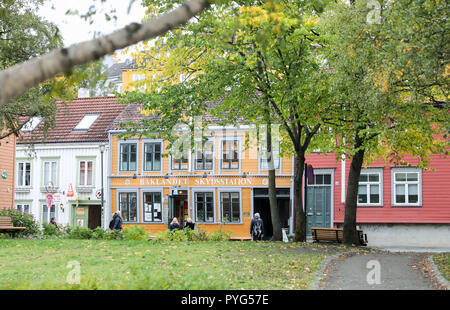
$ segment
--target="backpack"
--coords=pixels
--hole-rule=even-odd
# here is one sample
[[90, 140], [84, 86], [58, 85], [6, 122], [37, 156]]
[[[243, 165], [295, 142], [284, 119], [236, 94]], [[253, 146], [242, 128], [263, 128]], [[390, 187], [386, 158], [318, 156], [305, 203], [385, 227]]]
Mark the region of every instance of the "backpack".
[[114, 219], [112, 219], [109, 224], [109, 228], [112, 230], [114, 226]]
[[253, 228], [253, 234], [256, 235], [261, 235], [262, 233], [262, 220], [260, 219], [256, 219], [258, 220], [255, 220]]

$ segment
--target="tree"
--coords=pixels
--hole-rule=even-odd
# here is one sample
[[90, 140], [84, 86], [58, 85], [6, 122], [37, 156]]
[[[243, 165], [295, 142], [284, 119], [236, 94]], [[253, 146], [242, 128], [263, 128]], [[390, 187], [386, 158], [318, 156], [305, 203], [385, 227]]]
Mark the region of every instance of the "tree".
[[[410, 154], [418, 159], [418, 166], [426, 167], [432, 153], [444, 153], [448, 145], [445, 134], [448, 118], [446, 109], [440, 109], [431, 103], [446, 101], [448, 92], [446, 71], [448, 67], [448, 38], [445, 34], [447, 19], [443, 17], [445, 4], [418, 1], [413, 4], [408, 1], [385, 2], [375, 14], [380, 14], [377, 19], [372, 17], [368, 1], [360, 1], [352, 4], [338, 3], [332, 6], [323, 19], [324, 31], [329, 35], [325, 54], [329, 66], [333, 73], [331, 78], [335, 103], [333, 119], [326, 121], [331, 125], [340, 142], [335, 148], [338, 156], [342, 154], [351, 159], [350, 173], [348, 178], [344, 225], [344, 241], [348, 244], [359, 244], [359, 239], [356, 232], [356, 211], [359, 177], [363, 164], [379, 158], [399, 164], [410, 164], [403, 160], [405, 154]], [[410, 53], [413, 48], [416, 52]]]
[[[324, 78], [328, 73], [322, 69], [320, 55], [321, 37], [314, 29], [317, 25], [317, 13], [322, 8], [317, 5], [313, 8], [310, 3], [278, 1], [233, 1], [230, 5], [216, 6], [187, 27], [168, 33], [163, 42], [142, 53], [142, 72], [151, 77], [140, 83], [147, 87], [145, 93], [131, 93], [127, 95], [128, 101], [142, 103], [144, 112], [153, 116], [134, 127], [129, 134], [148, 134], [156, 131], [169, 133], [175, 124], [182, 122], [189, 126], [191, 118], [207, 113], [226, 123], [237, 124], [246, 120], [254, 124], [280, 124], [285, 138], [283, 145], [284, 152], [295, 155], [294, 189], [295, 241], [306, 241], [306, 217], [302, 203], [302, 177], [306, 154], [321, 126], [323, 117], [328, 114], [327, 84]], [[155, 12], [168, 9], [178, 1], [168, 1], [162, 4], [148, 0], [146, 4]], [[181, 72], [185, 78], [183, 84], [177, 81]], [[281, 240], [281, 228], [276, 239]]]
[[[19, 130], [23, 124], [18, 124], [14, 119], [10, 119], [8, 110], [12, 100], [16, 98], [24, 102], [29, 94], [22, 98], [17, 98], [33, 87], [45, 87], [40, 84], [61, 73], [66, 73], [66, 77], [70, 76], [69, 71], [76, 66], [88, 63], [114, 51], [136, 43], [142, 40], [156, 37], [189, 21], [192, 17], [206, 9], [211, 3], [207, 0], [189, 0], [169, 13], [142, 24], [134, 23], [109, 35], [92, 40], [73, 45], [67, 48], [56, 49], [60, 43], [60, 39], [57, 33], [52, 33], [56, 28], [48, 23], [39, 22], [39, 18], [30, 18], [35, 23], [28, 29], [35, 29], [26, 33], [38, 31], [38, 35], [34, 37], [38, 46], [43, 43], [42, 49], [28, 55], [19, 55], [15, 62], [10, 60], [4, 62], [5, 67], [0, 72], [0, 107], [3, 112], [3, 120], [7, 127], [11, 129], [10, 134]], [[3, 38], [8, 39], [8, 35], [20, 36], [12, 26], [9, 30], [5, 27], [10, 22], [14, 25], [19, 26], [13, 17], [20, 16], [22, 11], [29, 8], [27, 4], [34, 7], [43, 2], [37, 0], [25, 1], [8, 0], [3, 2], [0, 8], [0, 13], [3, 18], [11, 17], [2, 31]], [[36, 16], [28, 9], [23, 20], [26, 26], [31, 26], [24, 21], [31, 16]], [[39, 55], [49, 50], [55, 50], [42, 56], [30, 59], [28, 58]], [[26, 115], [35, 115], [36, 111], [27, 111]], [[17, 115], [23, 114], [21, 109], [17, 109]], [[54, 107], [46, 106], [50, 110], [54, 110]], [[41, 108], [40, 115], [45, 111]], [[23, 108], [28, 107], [25, 102]], [[15, 41], [16, 37], [11, 37]], [[44, 43], [48, 41], [49, 45]]]

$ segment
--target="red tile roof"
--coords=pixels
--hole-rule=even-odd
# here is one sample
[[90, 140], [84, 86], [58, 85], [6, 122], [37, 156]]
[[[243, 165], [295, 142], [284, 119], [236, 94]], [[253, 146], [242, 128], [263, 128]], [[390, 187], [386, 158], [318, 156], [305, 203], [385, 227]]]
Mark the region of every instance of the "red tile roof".
[[[58, 143], [81, 142], [93, 142], [108, 141], [108, 136], [107, 131], [109, 126], [126, 107], [127, 105], [118, 103], [116, 97], [94, 97], [90, 98], [77, 98], [66, 104], [59, 102], [57, 104], [56, 124], [55, 128], [49, 129], [46, 140], [42, 130], [43, 122], [30, 133], [26, 133], [22, 132], [22, 139], [18, 138], [18, 143]], [[98, 118], [87, 131], [73, 131], [76, 126], [86, 114], [101, 114]]]

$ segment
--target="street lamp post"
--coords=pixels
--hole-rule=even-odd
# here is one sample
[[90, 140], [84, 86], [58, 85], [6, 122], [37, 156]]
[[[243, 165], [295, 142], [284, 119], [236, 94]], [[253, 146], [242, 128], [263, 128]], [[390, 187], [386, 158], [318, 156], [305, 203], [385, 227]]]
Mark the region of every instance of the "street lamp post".
[[103, 174], [103, 154], [105, 150], [105, 145], [103, 144], [101, 144], [99, 148], [100, 148], [101, 156], [101, 215], [102, 213], [101, 220], [101, 225], [103, 228], [104, 224], [104, 215], [105, 217], [104, 208], [104, 193]]

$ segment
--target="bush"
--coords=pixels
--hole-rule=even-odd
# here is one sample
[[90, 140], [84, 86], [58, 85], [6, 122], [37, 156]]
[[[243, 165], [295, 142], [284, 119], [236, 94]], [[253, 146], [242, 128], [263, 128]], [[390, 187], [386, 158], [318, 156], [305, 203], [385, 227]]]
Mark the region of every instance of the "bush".
[[0, 209], [0, 216], [5, 216], [10, 217], [15, 227], [26, 227], [26, 229], [15, 234], [19, 237], [30, 236], [36, 236], [40, 234], [40, 229], [38, 224], [32, 215], [26, 214], [14, 209]]
[[188, 241], [188, 237], [184, 230], [176, 230], [172, 232], [172, 241]]
[[63, 229], [60, 228], [55, 226], [55, 225], [48, 223], [44, 223], [43, 226], [43, 234], [45, 237], [52, 236], [61, 237], [63, 234]]
[[208, 239], [211, 241], [227, 241], [230, 239], [231, 235], [231, 233], [230, 232], [226, 232], [219, 230], [218, 231], [214, 231], [213, 233], [209, 235]]
[[158, 232], [153, 240], [156, 241], [172, 241], [172, 233], [168, 228], [167, 230], [159, 232]]
[[124, 227], [123, 232], [124, 238], [127, 240], [149, 240], [150, 236], [150, 232], [145, 230], [142, 226], [127, 226], [129, 227]]
[[68, 227], [66, 231], [67, 231], [67, 237], [71, 239], [91, 239], [93, 235], [93, 231], [90, 229], [86, 227], [75, 226], [73, 227]]
[[105, 233], [106, 233], [104, 229], [103, 228], [99, 226], [94, 229], [92, 233], [92, 239], [96, 239], [98, 240], [105, 239]]
[[119, 230], [108, 230], [110, 231], [105, 231], [103, 238], [103, 239], [108, 240], [119, 240], [124, 238], [124, 237], [123, 233]]

